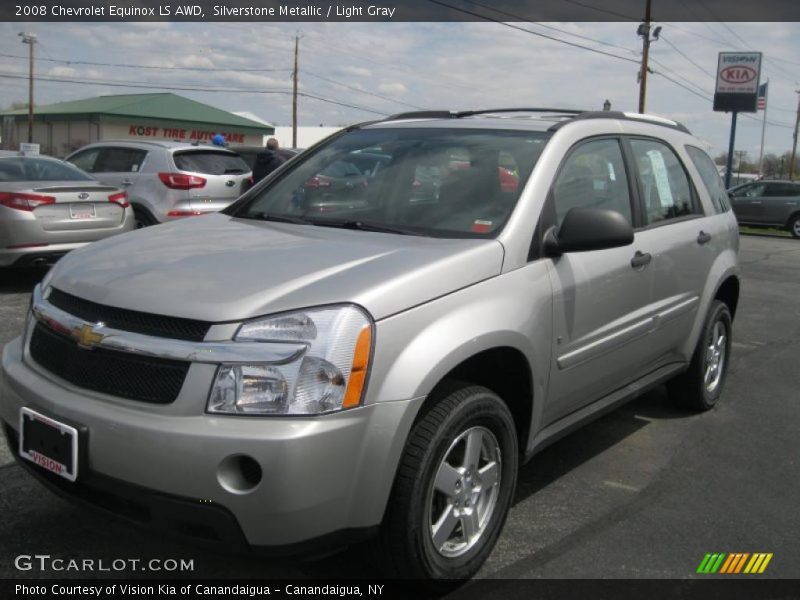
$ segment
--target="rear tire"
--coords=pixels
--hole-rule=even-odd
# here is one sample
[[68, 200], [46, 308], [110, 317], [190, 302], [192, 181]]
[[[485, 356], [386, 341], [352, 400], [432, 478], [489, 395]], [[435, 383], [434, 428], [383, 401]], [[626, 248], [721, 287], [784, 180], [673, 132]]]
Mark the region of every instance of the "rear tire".
[[157, 224], [157, 222], [154, 217], [150, 214], [148, 210], [142, 207], [136, 205], [133, 207], [135, 220], [135, 228], [140, 229]]
[[732, 320], [730, 310], [726, 304], [718, 300], [714, 300], [711, 305], [688, 370], [668, 382], [667, 387], [671, 399], [678, 404], [696, 411], [707, 411], [715, 406], [721, 395], [727, 375], [730, 353], [732, 330]]
[[475, 574], [491, 552], [504, 525], [515, 487], [518, 465], [517, 437], [513, 418], [506, 404], [494, 392], [479, 386], [454, 384], [445, 391], [439, 401], [431, 405], [413, 427], [400, 462], [377, 544], [377, 556], [385, 573], [393, 577], [433, 580], [464, 580]]
[[800, 214], [792, 216], [789, 222], [788, 229], [794, 238], [800, 238]]

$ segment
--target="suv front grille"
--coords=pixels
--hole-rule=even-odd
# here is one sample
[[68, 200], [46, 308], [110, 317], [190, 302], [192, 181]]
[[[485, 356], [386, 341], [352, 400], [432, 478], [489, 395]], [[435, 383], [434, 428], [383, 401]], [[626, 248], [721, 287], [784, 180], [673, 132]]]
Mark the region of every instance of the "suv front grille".
[[154, 336], [193, 341], [203, 341], [211, 325], [209, 322], [154, 314], [113, 307], [96, 303], [82, 299], [52, 287], [48, 300], [49, 303], [68, 313], [91, 323], [101, 322], [111, 328]]
[[74, 340], [54, 332], [38, 322], [31, 337], [30, 354], [36, 362], [55, 375], [79, 387], [123, 398], [158, 404], [167, 404], [174, 401], [182, 388], [190, 363], [176, 360], [141, 356], [100, 348], [88, 349], [80, 348]]

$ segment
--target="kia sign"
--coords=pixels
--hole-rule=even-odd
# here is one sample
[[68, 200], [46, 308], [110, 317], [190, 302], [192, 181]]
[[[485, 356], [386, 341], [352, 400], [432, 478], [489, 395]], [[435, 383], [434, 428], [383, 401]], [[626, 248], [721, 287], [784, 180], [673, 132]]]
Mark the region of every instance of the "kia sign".
[[724, 111], [755, 112], [760, 75], [761, 57], [761, 52], [719, 52], [716, 86], [714, 100], [714, 111]]

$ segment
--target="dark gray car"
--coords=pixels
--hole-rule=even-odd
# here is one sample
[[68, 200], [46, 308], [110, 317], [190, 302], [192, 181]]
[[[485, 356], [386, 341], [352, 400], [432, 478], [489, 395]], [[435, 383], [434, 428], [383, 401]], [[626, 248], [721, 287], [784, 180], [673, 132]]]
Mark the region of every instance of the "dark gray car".
[[735, 187], [730, 190], [732, 207], [737, 219], [740, 224], [755, 227], [776, 227], [786, 229], [796, 238], [800, 238], [800, 183], [786, 180], [756, 181]]

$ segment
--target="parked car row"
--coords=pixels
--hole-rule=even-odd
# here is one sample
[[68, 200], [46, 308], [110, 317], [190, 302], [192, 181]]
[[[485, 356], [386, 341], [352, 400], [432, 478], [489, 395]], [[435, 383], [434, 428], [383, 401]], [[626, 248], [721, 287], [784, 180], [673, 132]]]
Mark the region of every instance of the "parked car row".
[[[230, 149], [166, 141], [102, 141], [83, 147], [61, 161], [47, 157], [24, 157], [14, 152], [0, 153], [0, 267], [50, 264], [70, 250], [108, 236], [185, 217], [202, 215], [224, 209], [252, 186], [252, 170], [263, 146], [243, 146]], [[380, 185], [392, 158], [390, 148], [362, 148], [330, 162], [291, 192], [291, 204], [304, 214], [365, 210], [382, 201]], [[775, 227], [785, 229], [800, 239], [800, 182], [781, 180], [760, 180], [738, 185], [729, 190], [729, 200], [739, 223], [751, 227]], [[457, 181], [468, 179], [471, 170], [483, 168], [460, 154], [437, 154], [419, 163], [410, 177], [412, 204], [438, 204], [442, 189], [453, 190]], [[501, 193], [514, 194], [519, 184], [518, 166], [507, 153], [494, 159]], [[297, 150], [279, 149], [276, 153], [288, 160], [299, 154]]]

